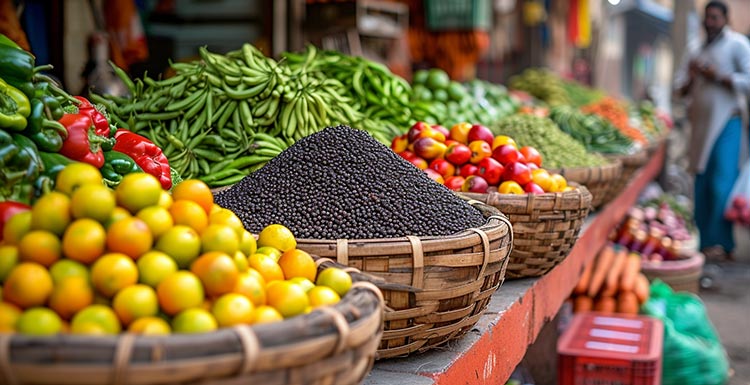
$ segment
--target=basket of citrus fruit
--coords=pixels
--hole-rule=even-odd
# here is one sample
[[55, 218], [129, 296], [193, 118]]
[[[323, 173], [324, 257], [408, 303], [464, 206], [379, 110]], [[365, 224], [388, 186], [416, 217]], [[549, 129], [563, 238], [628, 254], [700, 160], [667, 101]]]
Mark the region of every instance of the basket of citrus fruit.
[[146, 173], [128, 174], [114, 191], [103, 185], [97, 168], [77, 162], [63, 169], [56, 178], [55, 190], [40, 197], [28, 210], [17, 213], [4, 223], [0, 251], [0, 282], [2, 286], [0, 311], [0, 383], [69, 384], [128, 384], [203, 383], [219, 384], [243, 382], [302, 384], [323, 383], [358, 384], [371, 368], [382, 332], [384, 302], [380, 291], [359, 272], [297, 249], [294, 235], [282, 225], [269, 225], [256, 236], [245, 230], [236, 214], [214, 204], [212, 192], [202, 181], [185, 180], [169, 192], [163, 190], [157, 179]]

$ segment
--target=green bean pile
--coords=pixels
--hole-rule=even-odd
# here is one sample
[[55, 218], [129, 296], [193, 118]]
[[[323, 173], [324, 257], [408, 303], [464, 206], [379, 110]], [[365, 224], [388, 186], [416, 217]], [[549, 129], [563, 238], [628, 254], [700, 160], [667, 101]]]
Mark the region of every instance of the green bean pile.
[[550, 111], [550, 119], [554, 121], [562, 131], [566, 133], [584, 145], [588, 152], [594, 152], [608, 154], [628, 154], [635, 150], [633, 140], [623, 134], [615, 127], [605, 119], [593, 114], [585, 114], [577, 108], [569, 106], [555, 106]]

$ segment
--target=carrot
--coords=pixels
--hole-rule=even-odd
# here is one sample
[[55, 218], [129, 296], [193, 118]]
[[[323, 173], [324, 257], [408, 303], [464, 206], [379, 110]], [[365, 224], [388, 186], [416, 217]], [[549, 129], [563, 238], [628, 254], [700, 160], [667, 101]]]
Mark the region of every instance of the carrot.
[[649, 294], [650, 289], [650, 285], [647, 277], [643, 273], [639, 273], [636, 278], [634, 286], [634, 292], [638, 299], [639, 303], [643, 304], [648, 300], [650, 293]]
[[573, 304], [573, 312], [578, 313], [587, 311], [591, 311], [593, 307], [593, 299], [586, 295], [580, 295], [575, 297]]
[[617, 302], [614, 297], [608, 296], [606, 297], [599, 297], [595, 300], [593, 308], [594, 312], [595, 311], [606, 313], [614, 313], [617, 307]]
[[634, 289], [636, 278], [640, 272], [641, 264], [641, 256], [637, 253], [631, 252], [628, 256], [625, 262], [621, 276], [620, 281], [620, 291], [633, 291]]
[[613, 260], [611, 267], [607, 273], [602, 291], [602, 295], [607, 295], [612, 296], [616, 294], [618, 290], [618, 285], [625, 261], [626, 261], [628, 253], [628, 249], [624, 248], [617, 248]]
[[628, 314], [638, 314], [640, 306], [638, 299], [636, 295], [633, 291], [622, 291], [618, 294], [617, 301], [617, 307], [616, 311], [619, 313]]
[[598, 294], [602, 284], [603, 283], [608, 271], [611, 267], [615, 252], [611, 244], [607, 244], [599, 253], [596, 259], [596, 265], [593, 271], [587, 293], [590, 297], [594, 297]]
[[584, 268], [583, 272], [582, 272], [578, 282], [574, 288], [573, 291], [574, 294], [586, 294], [590, 281], [592, 273], [595, 264], [593, 260], [591, 263], [587, 264]]

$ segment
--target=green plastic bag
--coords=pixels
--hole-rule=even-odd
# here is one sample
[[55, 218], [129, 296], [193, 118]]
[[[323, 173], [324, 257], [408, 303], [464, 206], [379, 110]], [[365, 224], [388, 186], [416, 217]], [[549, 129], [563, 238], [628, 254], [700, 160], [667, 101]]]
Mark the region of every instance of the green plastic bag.
[[666, 283], [657, 279], [650, 286], [650, 299], [641, 308], [642, 313], [663, 320], [664, 327], [662, 385], [721, 385], [726, 383], [728, 379], [729, 359], [716, 331], [708, 317], [704, 303], [694, 294], [685, 292], [674, 292]]

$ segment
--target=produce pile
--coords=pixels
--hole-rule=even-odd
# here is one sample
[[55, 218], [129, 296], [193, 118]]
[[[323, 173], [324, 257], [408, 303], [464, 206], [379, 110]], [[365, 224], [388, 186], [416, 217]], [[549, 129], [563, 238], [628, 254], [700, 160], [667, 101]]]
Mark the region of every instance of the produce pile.
[[101, 106], [95, 106], [81, 96], [74, 97], [63, 91], [55, 81], [43, 74], [50, 66], [35, 66], [35, 60], [32, 54], [21, 49], [4, 36], [0, 35], [0, 146], [0, 199], [29, 203], [52, 189], [57, 173], [68, 164], [74, 161], [86, 162], [101, 170], [105, 182], [112, 186], [117, 185], [125, 174], [136, 172], [146, 172], [159, 178], [164, 188], [171, 187], [173, 174], [168, 162], [159, 148], [147, 139], [126, 130], [119, 130], [109, 123], [106, 112]]
[[[489, 124], [516, 111], [518, 107], [516, 102], [512, 99], [505, 88], [491, 83], [479, 80], [473, 80], [464, 85], [450, 79], [446, 73], [439, 69], [415, 71], [413, 78], [413, 117], [419, 121], [423, 121], [433, 124], [441, 123], [450, 126], [462, 122], [471, 121]], [[413, 122], [405, 122], [404, 127]]]
[[502, 135], [495, 137], [487, 127], [479, 124], [460, 123], [453, 126], [449, 131], [442, 126], [416, 122], [405, 135], [394, 138], [391, 145], [392, 150], [418, 168], [424, 170], [430, 178], [454, 191], [482, 193], [493, 191], [505, 194], [522, 194], [529, 193], [562, 192], [572, 189], [561, 175], [549, 172], [542, 167], [542, 156], [535, 148], [528, 146], [519, 148], [513, 138]]
[[593, 103], [604, 97], [606, 95], [603, 91], [591, 88], [571, 80], [562, 80], [562, 86], [566, 93], [571, 106], [576, 107], [581, 107], [581, 106]]
[[257, 231], [272, 223], [280, 223], [292, 230], [298, 237], [320, 239], [360, 239], [401, 237], [406, 235], [425, 236], [448, 235], [482, 225], [485, 221], [481, 213], [404, 160], [365, 132], [344, 126], [329, 128], [298, 141], [260, 169], [230, 188], [216, 193], [216, 203], [235, 212], [249, 231]]
[[632, 152], [636, 149], [632, 139], [626, 136], [605, 119], [596, 114], [585, 114], [579, 109], [569, 106], [562, 105], [551, 108], [549, 118], [556, 123], [561, 130], [583, 144], [587, 151], [606, 154], [627, 154]]
[[545, 69], [535, 68], [530, 68], [523, 71], [521, 74], [511, 77], [509, 82], [510, 88], [527, 92], [538, 99], [543, 100], [548, 106], [567, 105], [571, 104], [561, 78], [550, 71]]
[[4, 223], [0, 260], [0, 280], [3, 300], [0, 304], [0, 331], [39, 335], [65, 333], [94, 335], [119, 334], [122, 330], [142, 334], [201, 333], [235, 325], [274, 322], [306, 313], [317, 307], [335, 304], [352, 287], [351, 277], [341, 269], [327, 268], [319, 273], [313, 257], [297, 248], [293, 233], [281, 225], [273, 224], [260, 229], [257, 240], [231, 211], [215, 206], [209, 186], [198, 180], [184, 180], [168, 194], [153, 175], [142, 173], [127, 174], [114, 190], [105, 186], [98, 170], [89, 164], [74, 163], [59, 172], [54, 190], [44, 195], [26, 210], [19, 210]]
[[494, 135], [504, 135], [514, 138], [520, 146], [532, 146], [538, 150], [545, 161], [545, 166], [552, 169], [579, 167], [594, 167], [603, 165], [607, 163], [606, 159], [596, 153], [589, 153], [582, 144], [564, 132], [550, 119], [533, 115], [519, 114], [505, 118], [490, 128]]
[[572, 299], [574, 312], [597, 311], [607, 313], [638, 314], [641, 306], [648, 300], [650, 287], [648, 279], [641, 271], [641, 255], [622, 246], [608, 243], [599, 253], [592, 263], [587, 264], [578, 282], [573, 291]]
[[612, 97], [606, 97], [594, 103], [583, 106], [580, 110], [585, 113], [598, 115], [607, 120], [625, 135], [632, 139], [635, 142], [644, 145], [649, 141], [645, 134], [638, 128], [633, 126], [630, 121], [630, 115], [626, 104]]

